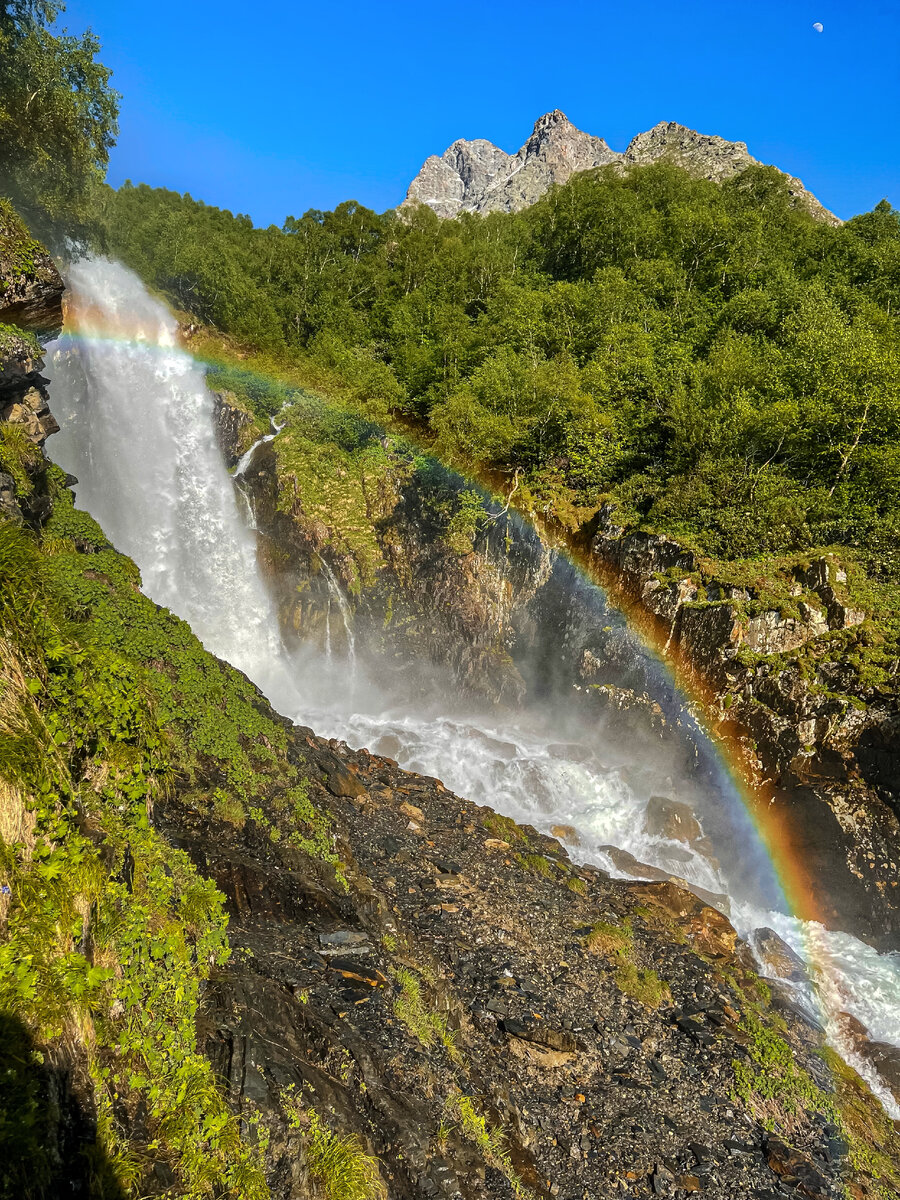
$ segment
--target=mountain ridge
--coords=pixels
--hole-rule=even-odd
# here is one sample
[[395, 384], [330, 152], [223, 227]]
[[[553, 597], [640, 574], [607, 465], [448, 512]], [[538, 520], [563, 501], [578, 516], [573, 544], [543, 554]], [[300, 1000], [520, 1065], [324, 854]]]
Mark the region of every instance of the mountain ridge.
[[[463, 213], [516, 212], [536, 202], [552, 185], [565, 183], [573, 174], [611, 164], [623, 169], [668, 159], [699, 177], [721, 182], [759, 164], [743, 142], [730, 142], [716, 135], [704, 135], [678, 123], [662, 121], [649, 130], [634, 136], [622, 154], [611, 149], [604, 139], [577, 129], [558, 108], [538, 118], [528, 139], [515, 154], [508, 154], [486, 139], [456, 139], [442, 155], [429, 156], [409, 186], [403, 206], [423, 202], [444, 219]], [[842, 223], [796, 178], [783, 171], [794, 202], [819, 220], [835, 226]]]

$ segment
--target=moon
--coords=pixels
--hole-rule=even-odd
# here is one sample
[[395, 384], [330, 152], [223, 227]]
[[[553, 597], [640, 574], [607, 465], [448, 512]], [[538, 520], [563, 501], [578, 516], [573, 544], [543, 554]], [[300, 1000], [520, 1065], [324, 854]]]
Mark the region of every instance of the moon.
[[815, 22], [812, 27], [816, 32], [821, 34], [824, 28], [823, 24], [820, 22]]

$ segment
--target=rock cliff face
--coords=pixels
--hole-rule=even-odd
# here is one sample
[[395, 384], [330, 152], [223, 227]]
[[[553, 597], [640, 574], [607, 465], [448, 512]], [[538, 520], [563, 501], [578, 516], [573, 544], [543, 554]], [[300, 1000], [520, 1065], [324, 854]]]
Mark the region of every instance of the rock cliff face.
[[50, 511], [43, 475], [46, 464], [42, 448], [47, 437], [59, 428], [49, 408], [38, 333], [46, 340], [61, 330], [63, 282], [47, 251], [31, 240], [21, 221], [5, 201], [0, 201], [0, 518], [39, 523]]
[[[847, 598], [845, 573], [837, 562], [825, 556], [795, 568], [796, 616], [765, 606], [754, 588], [736, 587], [703, 575], [693, 554], [668, 538], [642, 532], [626, 533], [616, 525], [614, 509], [605, 507], [590, 549], [608, 583], [635, 613], [635, 604], [657, 625], [668, 648], [707, 693], [707, 707], [724, 736], [732, 738], [749, 773], [785, 816], [794, 852], [815, 877], [829, 881], [821, 896], [826, 921], [851, 928], [883, 948], [900, 947], [900, 898], [898, 894], [898, 847], [900, 843], [900, 710], [896, 697], [862, 681], [850, 663], [827, 654], [835, 635], [860, 625], [866, 615]], [[806, 659], [791, 654], [803, 647]]]
[[12, 519], [19, 523], [39, 524], [49, 515], [50, 505], [44, 476], [46, 465], [43, 449], [46, 438], [60, 428], [49, 409], [46, 381], [40, 373], [43, 367], [39, 344], [27, 335], [17, 336], [0, 332], [0, 518]]
[[55, 337], [62, 327], [63, 317], [62, 309], [63, 283], [52, 259], [44, 247], [31, 239], [24, 225], [7, 201], [0, 199], [0, 301], [0, 322], [37, 333], [47, 338]]
[[[697, 177], [722, 182], [741, 173], [749, 166], [758, 165], [759, 161], [751, 156], [745, 142], [729, 142], [717, 136], [702, 135], [682, 125], [672, 122], [660, 122], [649, 131], [637, 135], [628, 146], [623, 157], [625, 165], [645, 165], [660, 159], [671, 160]], [[805, 188], [800, 180], [783, 172], [796, 206], [807, 209], [816, 219], [837, 226], [841, 222], [831, 213]]]
[[242, 456], [259, 436], [259, 423], [247, 409], [241, 405], [233, 393], [227, 391], [219, 392], [213, 391], [215, 429], [224, 460], [229, 468], [233, 468]]
[[[514, 155], [508, 155], [486, 140], [458, 140], [441, 156], [430, 156], [408, 189], [405, 205], [416, 202], [428, 204], [440, 217], [447, 218], [466, 212], [518, 211], [537, 201], [552, 185], [565, 183], [574, 173], [610, 164], [623, 168], [648, 164], [664, 157], [699, 177], [721, 182], [756, 164], [745, 143], [700, 134], [674, 122], [661, 122], [650, 131], [636, 135], [623, 154], [612, 151], [605, 141], [576, 129], [558, 109], [539, 118], [527, 143]], [[798, 180], [787, 175], [789, 187], [797, 205], [805, 208], [817, 218], [831, 224], [840, 224]]]

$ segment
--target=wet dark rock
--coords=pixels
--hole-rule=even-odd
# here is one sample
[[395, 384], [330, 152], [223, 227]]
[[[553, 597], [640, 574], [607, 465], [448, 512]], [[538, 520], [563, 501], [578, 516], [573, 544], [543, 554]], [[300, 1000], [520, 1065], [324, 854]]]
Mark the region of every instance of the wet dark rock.
[[357, 797], [365, 794], [366, 788], [347, 766], [335, 754], [322, 748], [317, 754], [315, 760], [322, 772], [326, 786], [331, 794], [338, 797]]
[[234, 394], [228, 391], [212, 391], [213, 403], [213, 420], [218, 442], [227, 466], [232, 469], [255, 440], [255, 428], [253, 416], [240, 403]]
[[645, 831], [652, 835], [662, 837], [692, 845], [702, 837], [702, 830], [690, 805], [661, 796], [651, 796], [646, 808], [644, 825]]
[[779, 978], [793, 982], [807, 982], [808, 975], [804, 962], [777, 933], [769, 928], [754, 930], [751, 941], [766, 974], [773, 974]]
[[841, 1013], [840, 1018], [842, 1030], [856, 1052], [866, 1061], [872, 1065], [897, 1102], [900, 1103], [900, 1048], [887, 1043], [872, 1040], [866, 1027], [849, 1013]]
[[812, 1164], [807, 1156], [773, 1136], [769, 1136], [765, 1145], [765, 1158], [770, 1170], [780, 1177], [800, 1194], [814, 1200], [829, 1200], [833, 1193], [828, 1181]]
[[658, 1164], [653, 1172], [651, 1178], [653, 1194], [657, 1196], [666, 1196], [671, 1194], [675, 1184], [675, 1179], [672, 1173], [663, 1164]]
[[351, 951], [355, 954], [370, 953], [374, 949], [368, 935], [360, 932], [344, 930], [338, 930], [333, 932], [319, 934], [318, 939], [323, 955], [331, 955], [341, 952]]

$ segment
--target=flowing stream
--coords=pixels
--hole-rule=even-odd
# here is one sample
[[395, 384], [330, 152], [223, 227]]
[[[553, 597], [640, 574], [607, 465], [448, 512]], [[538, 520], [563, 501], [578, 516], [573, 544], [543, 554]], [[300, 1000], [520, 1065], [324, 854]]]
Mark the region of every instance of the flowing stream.
[[[513, 715], [453, 713], [438, 690], [430, 706], [392, 696], [363, 678], [357, 659], [352, 612], [339, 583], [323, 562], [328, 585], [344, 629], [342, 662], [328, 644], [328, 654], [288, 655], [281, 644], [275, 610], [257, 568], [253, 524], [241, 511], [249, 506], [226, 469], [214, 435], [212, 398], [205, 385], [204, 368], [178, 346], [176, 319], [125, 267], [103, 259], [81, 259], [68, 269], [69, 317], [66, 333], [48, 352], [52, 407], [62, 429], [50, 446], [54, 460], [78, 477], [78, 503], [96, 518], [117, 547], [138, 562], [147, 594], [189, 622], [206, 647], [251, 676], [279, 710], [329, 736], [394, 757], [405, 768], [438, 777], [455, 792], [548, 831], [555, 825], [574, 826], [580, 842], [571, 855], [616, 871], [604, 847], [615, 846], [710, 891], [730, 894], [732, 919], [743, 936], [764, 925], [774, 929], [813, 967], [816, 989], [798, 985], [796, 998], [826, 1024], [832, 1042], [873, 1085], [892, 1116], [900, 1118], [900, 1109], [867, 1063], [858, 1060], [835, 1019], [842, 1010], [862, 1021], [874, 1039], [900, 1046], [900, 954], [881, 955], [854, 937], [800, 922], [777, 907], [768, 888], [753, 889], [735, 881], [708, 856], [642, 830], [645, 799], [621, 765], [621, 746], [612, 766], [603, 761], [604, 747], [568, 739], [550, 711]], [[771, 866], [758, 848], [760, 874]], [[237, 467], [236, 476], [246, 469], [254, 447]]]

